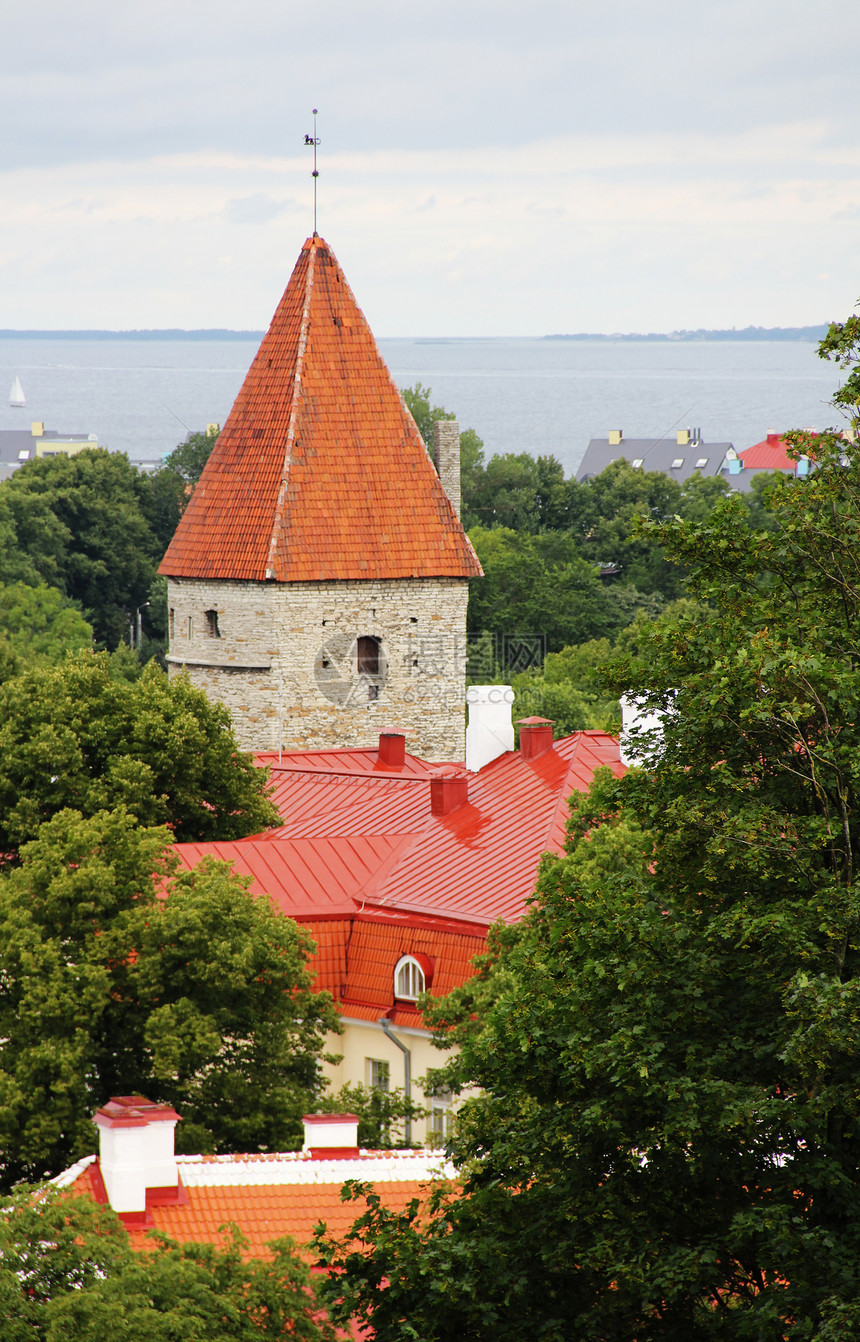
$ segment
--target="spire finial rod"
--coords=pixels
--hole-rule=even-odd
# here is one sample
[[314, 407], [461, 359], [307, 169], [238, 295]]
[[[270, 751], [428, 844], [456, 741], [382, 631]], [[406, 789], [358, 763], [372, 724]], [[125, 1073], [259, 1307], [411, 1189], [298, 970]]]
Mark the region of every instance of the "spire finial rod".
[[317, 181], [319, 174], [317, 167], [317, 151], [320, 141], [316, 133], [317, 128], [316, 121], [318, 109], [312, 109], [314, 121], [314, 132], [313, 136], [305, 134], [304, 141], [306, 146], [313, 146], [314, 152], [314, 166], [312, 175], [314, 182], [314, 237], [318, 236], [317, 231]]

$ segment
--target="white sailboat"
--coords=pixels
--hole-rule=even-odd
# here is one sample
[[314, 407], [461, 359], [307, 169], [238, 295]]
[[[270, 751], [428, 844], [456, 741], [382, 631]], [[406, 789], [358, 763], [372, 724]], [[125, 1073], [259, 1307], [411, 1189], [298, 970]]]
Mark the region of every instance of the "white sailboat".
[[10, 407], [23, 407], [27, 404], [20, 379], [16, 374], [10, 392], [9, 401]]

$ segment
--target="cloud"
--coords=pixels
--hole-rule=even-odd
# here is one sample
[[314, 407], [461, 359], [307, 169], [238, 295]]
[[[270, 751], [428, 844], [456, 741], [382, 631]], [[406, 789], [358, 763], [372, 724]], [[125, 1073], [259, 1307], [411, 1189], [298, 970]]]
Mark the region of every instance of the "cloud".
[[860, 247], [853, 227], [860, 204], [860, 126], [854, 66], [860, 11], [832, 0], [725, 0], [692, 7], [687, 0], [615, 0], [611, 5], [525, 0], [318, 0], [314, 3], [214, 0], [84, 0], [72, 7], [33, 0], [19, 12], [0, 87], [0, 118], [15, 131], [0, 142], [0, 269], [6, 326], [265, 326], [312, 220], [311, 157], [301, 142], [320, 107], [319, 218], [376, 330], [386, 334], [542, 333], [547, 330], [797, 323], [845, 310], [860, 287]]
[[279, 200], [269, 195], [260, 193], [253, 195], [231, 199], [226, 202], [222, 211], [223, 217], [230, 222], [241, 225], [250, 224], [265, 224], [282, 215], [291, 208], [295, 208], [299, 202], [289, 198]]
[[[711, 136], [690, 132], [559, 136], [520, 146], [330, 154], [319, 178], [320, 231], [331, 241], [375, 329], [381, 334], [535, 334], [564, 329], [666, 329], [694, 325], [790, 324], [820, 320], [853, 300], [858, 260], [853, 221], [860, 204], [860, 168], [855, 150], [833, 144], [830, 122], [822, 118]], [[1, 268], [7, 326], [231, 326], [245, 329], [266, 326], [302, 240], [312, 228], [312, 188], [309, 159], [206, 151], [132, 161], [109, 160], [48, 169], [33, 167], [0, 175], [0, 193], [17, 204], [0, 225]], [[820, 278], [825, 255], [830, 279]]]

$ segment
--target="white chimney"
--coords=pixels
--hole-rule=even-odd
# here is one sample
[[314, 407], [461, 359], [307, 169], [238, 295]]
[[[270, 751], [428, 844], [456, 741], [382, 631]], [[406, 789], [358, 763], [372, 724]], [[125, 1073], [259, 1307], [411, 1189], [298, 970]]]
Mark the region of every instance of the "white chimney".
[[512, 707], [514, 700], [514, 690], [509, 686], [490, 685], [486, 686], [471, 686], [467, 689], [468, 723], [466, 731], [466, 766], [469, 771], [476, 772], [503, 753], [514, 750], [515, 740], [512, 718]]
[[641, 709], [637, 700], [621, 697], [620, 702], [622, 713], [622, 730], [620, 740], [620, 757], [622, 764], [628, 767], [635, 767], [641, 763], [640, 756], [642, 745], [642, 734], [646, 732], [662, 732], [663, 716], [660, 712], [646, 713]]
[[111, 1207], [119, 1213], [146, 1212], [147, 1191], [178, 1189], [179, 1177], [174, 1150], [174, 1132], [179, 1116], [171, 1106], [152, 1102], [141, 1096], [114, 1097], [95, 1113], [94, 1120], [100, 1131], [100, 1170]]
[[303, 1116], [304, 1134], [303, 1150], [315, 1158], [335, 1158], [358, 1154], [358, 1116], [354, 1114], [335, 1114], [312, 1114]]

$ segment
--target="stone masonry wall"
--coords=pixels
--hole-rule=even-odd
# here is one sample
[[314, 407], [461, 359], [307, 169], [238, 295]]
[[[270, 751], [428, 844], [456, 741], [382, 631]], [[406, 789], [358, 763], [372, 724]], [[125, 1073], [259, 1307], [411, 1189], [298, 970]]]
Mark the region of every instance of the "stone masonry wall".
[[461, 488], [459, 424], [452, 420], [436, 420], [434, 426], [433, 459], [441, 482], [453, 506], [458, 519], [461, 514]]
[[394, 725], [411, 729], [407, 749], [432, 761], [464, 758], [467, 580], [439, 578], [315, 583], [267, 584], [170, 579], [168, 584], [171, 634], [168, 660], [172, 676], [185, 668], [193, 682], [230, 709], [239, 744], [247, 750], [304, 749], [376, 746], [380, 729]]

